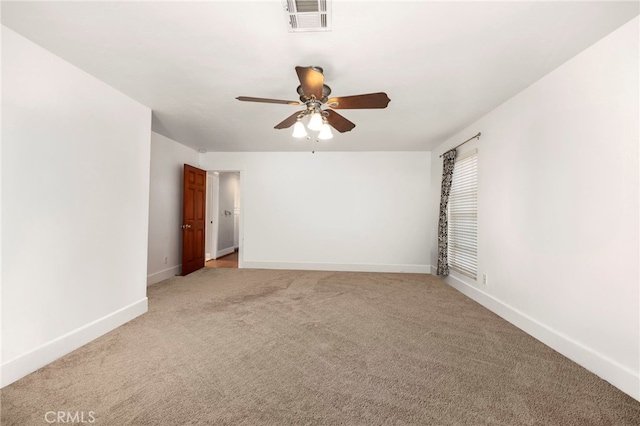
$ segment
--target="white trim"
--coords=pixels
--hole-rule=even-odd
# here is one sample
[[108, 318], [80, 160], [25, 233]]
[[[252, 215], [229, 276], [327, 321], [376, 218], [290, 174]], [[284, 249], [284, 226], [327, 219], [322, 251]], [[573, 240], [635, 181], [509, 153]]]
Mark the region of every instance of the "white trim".
[[[465, 282], [459, 278], [450, 275], [444, 281], [449, 285], [540, 341], [598, 376], [632, 397], [640, 401], [640, 374], [628, 368], [600, 353], [574, 340], [570, 337], [552, 328], [508, 305], [489, 294]], [[432, 266], [432, 274], [436, 276], [436, 268]]]
[[210, 207], [211, 211], [206, 212], [210, 222], [213, 222], [210, 227], [211, 249], [212, 259], [217, 259], [218, 243], [219, 210], [219, 172], [214, 172], [208, 171], [208, 175], [210, 173], [212, 183], [210, 192], [208, 192], [208, 195], [211, 199]]
[[177, 275], [180, 275], [181, 271], [181, 264], [156, 272], [147, 276], [147, 286], [160, 282], [173, 277]]
[[246, 176], [246, 172], [242, 169], [238, 170], [240, 177], [240, 192], [239, 196], [240, 208], [239, 229], [238, 252], [238, 268], [244, 268], [244, 252], [243, 248], [244, 242], [244, 216], [245, 218], [244, 208], [245, 204], [244, 195], [246, 192], [245, 186]]
[[0, 386], [4, 387], [69, 353], [148, 311], [148, 301], [145, 297], [138, 301], [92, 322], [42, 345], [27, 353], [1, 364], [1, 381]]
[[381, 272], [404, 273], [416, 273], [429, 274], [431, 270], [431, 265], [401, 264], [344, 264], [324, 263], [302, 262], [282, 262], [260, 261], [250, 261], [244, 260], [243, 268], [264, 269], [301, 270], [334, 271], [363, 272]]
[[233, 246], [232, 246], [219, 251], [216, 253], [216, 257], [215, 258], [217, 259], [221, 257], [232, 253], [235, 251], [235, 247]]

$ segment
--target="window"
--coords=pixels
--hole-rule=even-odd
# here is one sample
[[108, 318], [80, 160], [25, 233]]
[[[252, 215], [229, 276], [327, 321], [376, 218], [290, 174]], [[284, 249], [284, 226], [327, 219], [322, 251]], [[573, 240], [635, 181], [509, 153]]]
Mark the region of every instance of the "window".
[[454, 168], [448, 206], [448, 262], [451, 269], [474, 279], [477, 277], [477, 193], [478, 185], [477, 162], [477, 150], [473, 150], [457, 159]]

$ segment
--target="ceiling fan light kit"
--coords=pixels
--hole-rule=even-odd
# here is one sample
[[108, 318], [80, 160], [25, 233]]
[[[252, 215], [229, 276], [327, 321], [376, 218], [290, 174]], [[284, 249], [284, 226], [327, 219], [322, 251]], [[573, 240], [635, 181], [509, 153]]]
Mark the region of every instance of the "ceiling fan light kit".
[[[300, 82], [297, 91], [300, 96], [300, 102], [274, 99], [240, 96], [235, 99], [242, 101], [293, 105], [305, 105], [306, 109], [294, 113], [273, 128], [278, 129], [283, 129], [294, 126], [293, 137], [300, 138], [308, 137], [308, 133], [304, 126], [302, 119], [308, 116], [310, 121], [306, 127], [310, 130], [319, 132], [318, 139], [323, 140], [331, 139], [333, 135], [330, 130], [330, 126], [341, 133], [347, 132], [355, 128], [355, 124], [336, 112], [335, 109], [379, 109], [386, 108], [390, 100], [385, 92], [329, 98], [332, 89], [324, 83], [323, 68], [316, 66], [305, 67], [297, 66], [296, 71]], [[323, 110], [323, 104], [331, 109]]]
[[311, 114], [308, 125], [307, 127], [311, 130], [316, 131], [320, 131], [322, 127], [322, 117], [319, 111], [316, 110]]
[[318, 139], [323, 140], [328, 140], [333, 138], [333, 135], [330, 129], [330, 127], [326, 119], [323, 119], [323, 120], [320, 131], [318, 135]]
[[295, 125], [294, 123], [294, 128], [292, 136], [295, 138], [304, 138], [308, 136], [308, 134], [303, 124], [301, 119], [297, 119]]

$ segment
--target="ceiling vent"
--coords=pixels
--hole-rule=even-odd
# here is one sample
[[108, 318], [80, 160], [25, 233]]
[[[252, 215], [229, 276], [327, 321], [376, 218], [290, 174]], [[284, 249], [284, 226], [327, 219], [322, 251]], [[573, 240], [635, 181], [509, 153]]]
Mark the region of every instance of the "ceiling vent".
[[284, 7], [286, 15], [288, 27], [290, 32], [302, 32], [327, 31], [331, 31], [331, 0], [283, 0]]

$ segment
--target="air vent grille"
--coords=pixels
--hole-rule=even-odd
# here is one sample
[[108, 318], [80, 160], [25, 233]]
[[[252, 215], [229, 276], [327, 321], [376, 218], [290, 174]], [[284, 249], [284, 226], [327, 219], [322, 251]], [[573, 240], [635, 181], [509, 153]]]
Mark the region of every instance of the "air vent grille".
[[283, 0], [284, 7], [286, 15], [288, 27], [290, 32], [331, 31], [331, 0]]

